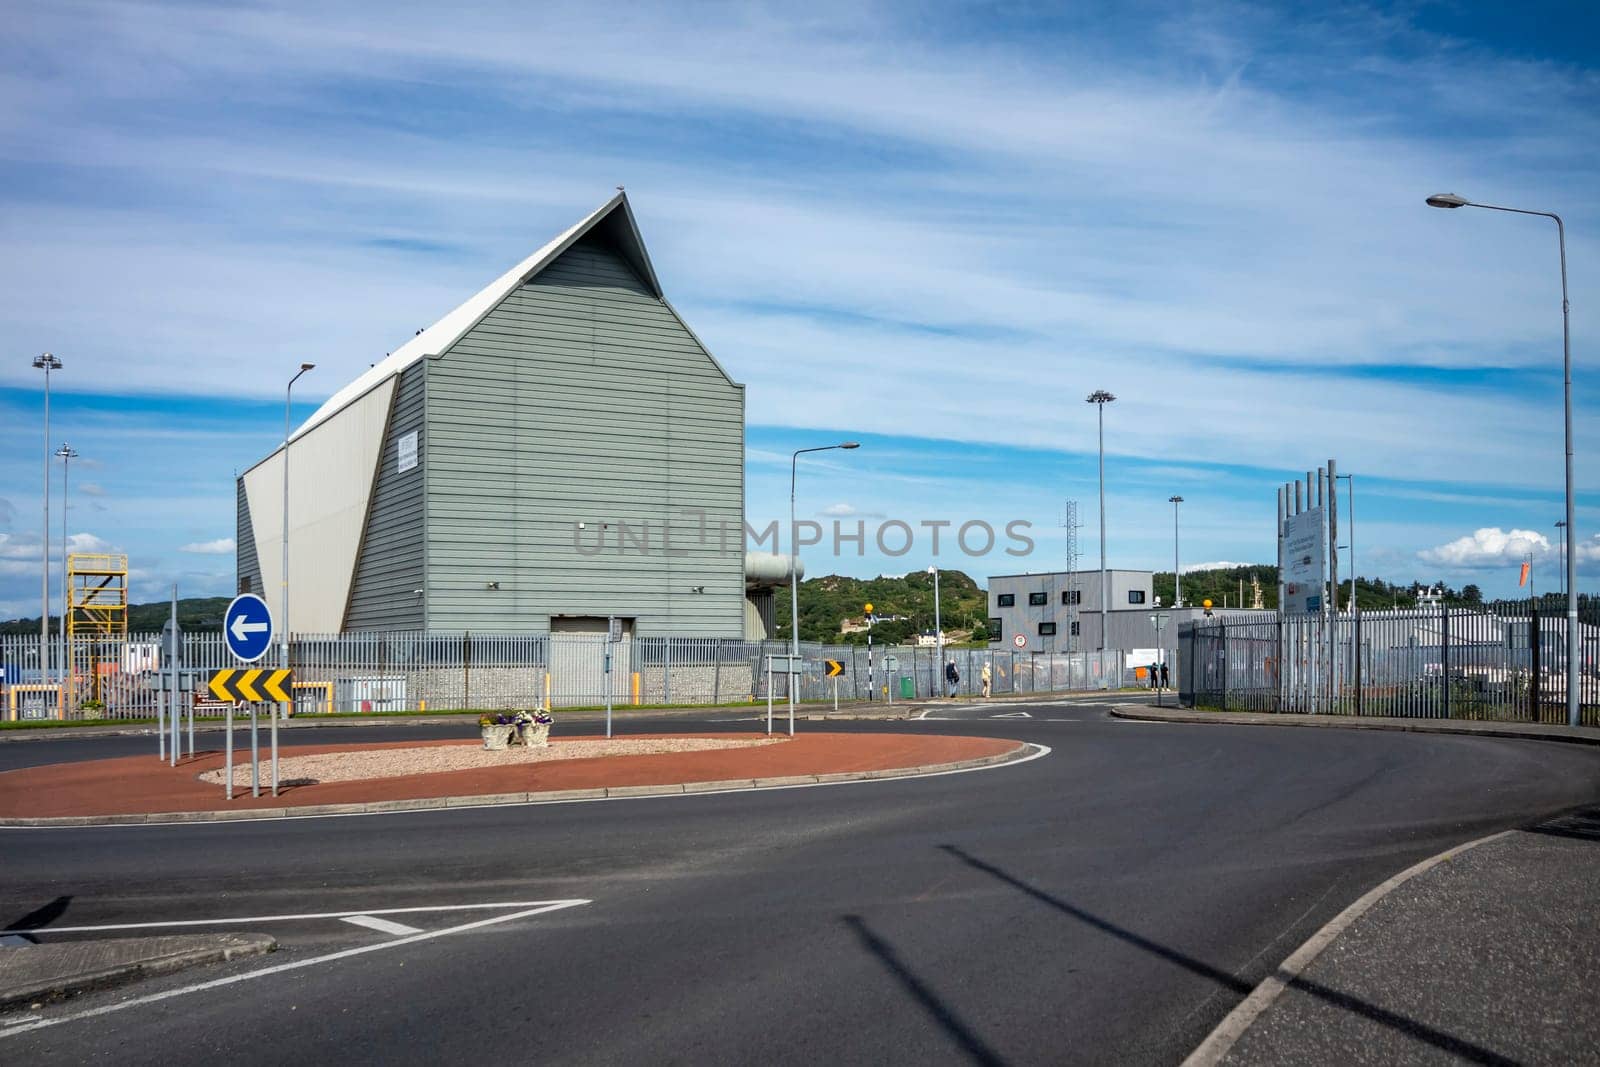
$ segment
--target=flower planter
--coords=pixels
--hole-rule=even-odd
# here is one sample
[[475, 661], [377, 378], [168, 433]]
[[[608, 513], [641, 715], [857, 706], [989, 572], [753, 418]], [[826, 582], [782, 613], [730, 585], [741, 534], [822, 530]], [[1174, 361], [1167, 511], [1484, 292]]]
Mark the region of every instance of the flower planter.
[[516, 742], [527, 747], [547, 747], [550, 723], [530, 723], [520, 728]]
[[507, 725], [487, 725], [481, 727], [484, 748], [490, 750], [506, 750], [516, 730], [515, 725]]

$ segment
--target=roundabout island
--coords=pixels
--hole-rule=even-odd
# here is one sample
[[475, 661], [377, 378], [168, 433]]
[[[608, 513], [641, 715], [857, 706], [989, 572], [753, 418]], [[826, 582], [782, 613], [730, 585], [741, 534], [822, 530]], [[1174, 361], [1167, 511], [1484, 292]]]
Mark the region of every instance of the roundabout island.
[[376, 813], [426, 808], [538, 803], [823, 784], [968, 770], [1027, 758], [1041, 751], [1035, 746], [1001, 738], [890, 733], [822, 733], [786, 737], [727, 732], [621, 738], [586, 736], [552, 739], [547, 747], [488, 750], [476, 739], [298, 746], [279, 761], [279, 795], [271, 796], [270, 764], [261, 762], [260, 796], [252, 795], [250, 763], [235, 757], [231, 800], [226, 796], [224, 754], [205, 750], [171, 765], [146, 755], [43, 765], [0, 773], [0, 826], [95, 825]]

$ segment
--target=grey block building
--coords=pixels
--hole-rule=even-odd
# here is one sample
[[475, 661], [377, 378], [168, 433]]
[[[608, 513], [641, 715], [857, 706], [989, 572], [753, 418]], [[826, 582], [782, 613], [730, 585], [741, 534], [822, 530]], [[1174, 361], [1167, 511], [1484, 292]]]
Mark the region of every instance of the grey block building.
[[[1151, 571], [1107, 570], [1111, 622], [1101, 646], [1101, 577], [1099, 569], [1091, 571], [1038, 573], [992, 576], [988, 580], [990, 643], [1031, 652], [1095, 651], [1101, 648], [1155, 647], [1152, 639], [1133, 644], [1120, 643], [1140, 636], [1154, 638], [1148, 615], [1154, 603]], [[1137, 633], [1140, 620], [1150, 634]], [[1024, 639], [1021, 647], [1014, 643], [1018, 634]]]
[[280, 447], [237, 479], [239, 587], [263, 593], [276, 613], [282, 561], [282, 497], [287, 462], [290, 523], [291, 631], [304, 634], [367, 630], [591, 632], [613, 614], [641, 635], [744, 636], [748, 615], [744, 567], [744, 393], [665, 299], [625, 194], [620, 193], [337, 392]]

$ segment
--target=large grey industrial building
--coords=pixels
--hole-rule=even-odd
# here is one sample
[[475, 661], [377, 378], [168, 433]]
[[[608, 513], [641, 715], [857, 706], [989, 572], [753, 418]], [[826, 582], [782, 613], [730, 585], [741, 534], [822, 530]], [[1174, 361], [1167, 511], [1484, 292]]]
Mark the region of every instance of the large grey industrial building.
[[[340, 390], [291, 434], [287, 447], [290, 505], [290, 630], [303, 634], [367, 630], [586, 632], [615, 615], [640, 636], [683, 635], [739, 637], [762, 628], [756, 602], [744, 595], [744, 393], [666, 301], [625, 194], [620, 193]], [[238, 477], [238, 585], [263, 594], [278, 609], [285, 447], [280, 447]]]

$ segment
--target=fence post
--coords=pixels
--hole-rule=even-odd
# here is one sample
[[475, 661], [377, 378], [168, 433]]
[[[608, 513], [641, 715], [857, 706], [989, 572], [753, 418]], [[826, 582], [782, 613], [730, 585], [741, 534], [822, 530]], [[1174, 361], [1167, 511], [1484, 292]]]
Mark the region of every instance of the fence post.
[[713, 704], [720, 703], [720, 678], [724, 643], [726, 639], [718, 637], [716, 641], [714, 653], [714, 679], [712, 699]]
[[1530, 655], [1530, 683], [1529, 687], [1530, 705], [1529, 709], [1531, 722], [1540, 722], [1541, 649], [1542, 641], [1538, 611], [1535, 607], [1530, 613], [1528, 636]]
[[463, 669], [463, 709], [471, 708], [470, 693], [470, 677], [471, 645], [470, 630], [463, 633], [462, 655]]
[[1221, 705], [1224, 712], [1228, 711], [1228, 674], [1227, 655], [1228, 647], [1226, 622], [1220, 622], [1218, 627], [1220, 634], [1219, 644], [1221, 669]]
[[1443, 701], [1444, 717], [1448, 719], [1451, 715], [1451, 696], [1449, 654], [1449, 646], [1450, 642], [1449, 625], [1450, 615], [1447, 607], [1441, 607], [1441, 667], [1443, 690]]
[[1355, 712], [1358, 717], [1363, 714], [1364, 708], [1362, 666], [1362, 650], [1361, 617], [1359, 608], [1356, 608], [1353, 620], [1353, 665], [1355, 689]]

